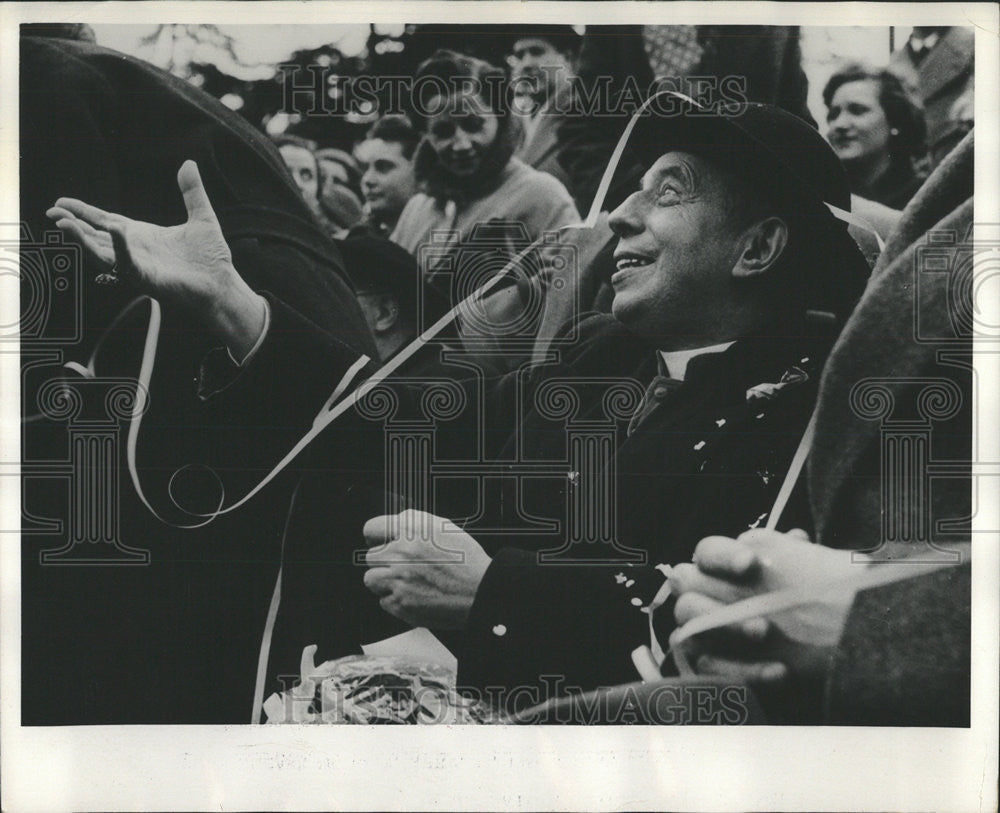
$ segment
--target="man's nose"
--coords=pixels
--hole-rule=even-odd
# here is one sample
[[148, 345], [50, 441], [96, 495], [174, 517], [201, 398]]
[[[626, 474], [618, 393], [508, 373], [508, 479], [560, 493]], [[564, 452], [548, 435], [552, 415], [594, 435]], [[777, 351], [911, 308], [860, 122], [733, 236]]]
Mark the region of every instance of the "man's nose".
[[471, 147], [471, 141], [465, 131], [460, 128], [457, 128], [452, 140], [451, 149], [455, 152], [461, 152], [469, 150]]
[[611, 229], [619, 238], [640, 233], [644, 228], [641, 212], [643, 196], [641, 192], [635, 192], [630, 196], [610, 214], [608, 223]]

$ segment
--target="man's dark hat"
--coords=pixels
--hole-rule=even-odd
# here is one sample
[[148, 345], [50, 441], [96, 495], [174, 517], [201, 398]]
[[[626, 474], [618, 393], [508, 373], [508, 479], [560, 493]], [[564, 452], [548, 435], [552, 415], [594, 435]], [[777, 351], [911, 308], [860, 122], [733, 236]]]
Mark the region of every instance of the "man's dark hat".
[[808, 287], [814, 309], [833, 311], [844, 319], [861, 294], [871, 270], [868, 261], [847, 229], [847, 224], [833, 213], [831, 206], [843, 212], [851, 212], [851, 193], [847, 176], [836, 154], [814, 127], [783, 109], [767, 104], [746, 103], [732, 110], [709, 109], [678, 95], [660, 96], [639, 119], [629, 141], [629, 148], [647, 168], [667, 151], [683, 151], [699, 155], [728, 169], [767, 199], [809, 235], [809, 241], [816, 247], [814, 264], [803, 270], [810, 275]]
[[850, 186], [843, 166], [832, 149], [815, 128], [796, 116], [776, 106], [759, 103], [745, 103], [728, 112], [702, 107], [679, 96], [660, 97], [661, 104], [653, 103], [647, 113], [642, 115], [631, 137], [629, 146], [646, 162], [652, 163], [668, 150], [681, 150], [704, 156], [724, 165], [746, 180], [762, 182], [764, 190], [779, 203], [810, 204], [828, 203], [845, 210], [850, 210]]
[[541, 24], [527, 24], [521, 25], [507, 24], [490, 27], [494, 31], [507, 42], [507, 51], [512, 50], [517, 41], [527, 39], [541, 39], [551, 43], [559, 52], [575, 54], [579, 51], [582, 43], [582, 37], [572, 25]]
[[422, 281], [417, 261], [412, 255], [400, 246], [383, 237], [366, 236], [352, 236], [337, 242], [344, 260], [346, 274], [355, 292], [375, 292], [391, 294], [417, 325], [422, 323], [417, 317], [417, 307], [430, 308], [435, 313], [446, 310], [446, 302], [433, 287]]

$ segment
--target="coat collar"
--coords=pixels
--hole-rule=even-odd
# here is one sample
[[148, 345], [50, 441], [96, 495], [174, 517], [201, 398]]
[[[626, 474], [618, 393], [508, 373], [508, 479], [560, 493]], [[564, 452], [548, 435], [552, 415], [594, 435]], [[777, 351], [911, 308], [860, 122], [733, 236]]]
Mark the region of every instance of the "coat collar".
[[738, 340], [724, 352], [699, 355], [689, 361], [684, 386], [693, 389], [713, 389], [725, 403], [737, 403], [747, 401], [747, 391], [763, 384], [776, 384], [793, 369], [804, 374], [808, 378], [818, 378], [833, 338], [822, 335], [822, 331], [811, 330], [803, 323], [799, 330], [783, 330], [783, 336], [769, 335], [754, 335]]

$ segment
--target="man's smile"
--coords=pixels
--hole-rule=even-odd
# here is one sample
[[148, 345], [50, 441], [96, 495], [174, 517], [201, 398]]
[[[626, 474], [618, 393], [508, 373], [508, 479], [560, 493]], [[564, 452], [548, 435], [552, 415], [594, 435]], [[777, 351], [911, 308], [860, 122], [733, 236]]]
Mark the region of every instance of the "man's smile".
[[617, 271], [611, 278], [612, 285], [617, 280], [624, 278], [630, 272], [634, 270], [644, 268], [652, 264], [656, 260], [655, 256], [640, 253], [632, 251], [622, 251], [620, 250], [615, 252], [614, 258]]

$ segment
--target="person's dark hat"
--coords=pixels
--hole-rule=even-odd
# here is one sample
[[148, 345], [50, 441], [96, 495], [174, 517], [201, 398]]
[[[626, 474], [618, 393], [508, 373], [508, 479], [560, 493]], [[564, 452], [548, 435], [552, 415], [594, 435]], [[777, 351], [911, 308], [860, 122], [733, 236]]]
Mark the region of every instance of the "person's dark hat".
[[749, 182], [759, 182], [767, 193], [779, 203], [818, 205], [828, 203], [845, 210], [850, 210], [850, 185], [842, 164], [832, 149], [815, 128], [796, 116], [776, 106], [759, 103], [744, 103], [730, 112], [700, 106], [678, 95], [666, 94], [652, 104], [638, 121], [629, 142], [629, 148], [637, 153], [645, 164], [652, 163], [669, 150], [681, 150], [703, 156], [724, 165]]
[[847, 316], [863, 290], [870, 273], [870, 265], [844, 223], [829, 207], [849, 213], [852, 205], [849, 181], [837, 155], [814, 127], [790, 113], [772, 105], [748, 102], [731, 111], [702, 107], [688, 98], [672, 94], [659, 97], [638, 120], [629, 140], [628, 148], [647, 168], [666, 152], [681, 151], [698, 155], [731, 171], [775, 206], [779, 213], [789, 218], [815, 248], [815, 261], [804, 271], [812, 275], [806, 286], [815, 309], [832, 311], [842, 318]]
[[445, 302], [433, 287], [422, 281], [417, 261], [414, 256], [398, 245], [384, 238], [364, 235], [359, 235], [336, 241], [344, 261], [346, 274], [356, 294], [364, 292], [374, 292], [388, 294], [396, 298], [400, 308], [412, 323], [419, 325], [424, 321], [419, 318], [418, 308], [429, 309], [435, 313], [445, 308]]
[[582, 42], [582, 37], [572, 25], [559, 25], [531, 24], [522, 25], [506, 24], [495, 27], [497, 34], [501, 35], [507, 44], [507, 51], [512, 50], [517, 41], [528, 39], [540, 39], [549, 42], [560, 52], [575, 55], [579, 52]]

